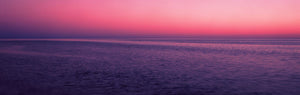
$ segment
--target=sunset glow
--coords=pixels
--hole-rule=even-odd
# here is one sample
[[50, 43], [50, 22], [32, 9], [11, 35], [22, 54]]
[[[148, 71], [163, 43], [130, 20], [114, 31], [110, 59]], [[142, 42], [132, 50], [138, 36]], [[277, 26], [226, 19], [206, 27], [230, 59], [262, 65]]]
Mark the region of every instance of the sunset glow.
[[[70, 35], [75, 36], [86, 35], [84, 36], [95, 35], [151, 35], [300, 35], [300, 0], [1, 0], [0, 3], [1, 12], [0, 16], [1, 32], [2, 36], [6, 34], [8, 35], [13, 33], [4, 33], [7, 32], [11, 32], [38, 35], [62, 35], [66, 36]], [[15, 29], [7, 29], [8, 27]]]

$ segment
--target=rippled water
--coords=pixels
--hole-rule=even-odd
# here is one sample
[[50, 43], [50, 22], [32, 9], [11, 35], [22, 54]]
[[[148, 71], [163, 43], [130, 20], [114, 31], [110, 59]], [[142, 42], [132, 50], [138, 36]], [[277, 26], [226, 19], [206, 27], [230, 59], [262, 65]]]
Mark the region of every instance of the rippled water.
[[0, 40], [0, 95], [105, 95], [109, 94], [116, 95], [299, 95], [300, 91], [300, 40], [281, 40], [283, 39], [271, 40], [94, 40], [72, 39], [46, 39], [42, 40]]

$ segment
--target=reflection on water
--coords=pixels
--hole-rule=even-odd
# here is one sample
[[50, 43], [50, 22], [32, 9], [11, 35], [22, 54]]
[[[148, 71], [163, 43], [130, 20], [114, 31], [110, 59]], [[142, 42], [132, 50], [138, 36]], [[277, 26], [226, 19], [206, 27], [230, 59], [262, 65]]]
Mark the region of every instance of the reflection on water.
[[94, 40], [72, 39], [50, 39], [28, 40], [23, 39], [21, 40], [1, 40], [0, 43], [0, 85], [0, 94], [6, 94], [13, 95], [26, 94], [30, 95], [37, 94], [69, 94], [73, 95], [80, 94], [125, 94], [130, 95], [134, 94], [149, 95], [157, 94], [194, 95], [233, 95], [296, 95], [300, 93], [300, 40], [220, 40]]

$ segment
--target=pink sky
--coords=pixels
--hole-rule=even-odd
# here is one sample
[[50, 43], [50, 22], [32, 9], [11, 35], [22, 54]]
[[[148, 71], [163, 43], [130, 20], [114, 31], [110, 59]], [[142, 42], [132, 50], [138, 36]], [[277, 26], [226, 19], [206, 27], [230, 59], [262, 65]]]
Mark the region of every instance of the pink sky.
[[63, 34], [81, 34], [96, 35], [109, 34], [108, 31], [87, 31], [90, 30], [109, 30], [116, 34], [167, 35], [284, 35], [300, 35], [300, 0], [1, 0], [0, 3], [1, 13], [0, 15], [2, 23], [6, 24], [8, 23], [16, 27], [39, 28], [53, 28], [57, 30], [71, 29], [76, 30], [87, 30], [85, 31], [69, 31], [65, 32], [61, 31], [57, 31], [53, 33], [58, 35]]

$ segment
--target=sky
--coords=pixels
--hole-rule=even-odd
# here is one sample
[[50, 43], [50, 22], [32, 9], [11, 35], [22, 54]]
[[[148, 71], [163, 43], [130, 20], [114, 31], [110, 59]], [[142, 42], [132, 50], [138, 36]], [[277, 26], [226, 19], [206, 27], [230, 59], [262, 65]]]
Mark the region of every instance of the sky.
[[160, 36], [168, 36], [172, 35], [183, 36], [245, 36], [249, 35], [256, 36], [269, 36], [273, 35], [296, 36], [300, 37], [300, 0], [0, 0], [0, 37], [90, 37], [113, 36], [145, 36], [149, 35]]

